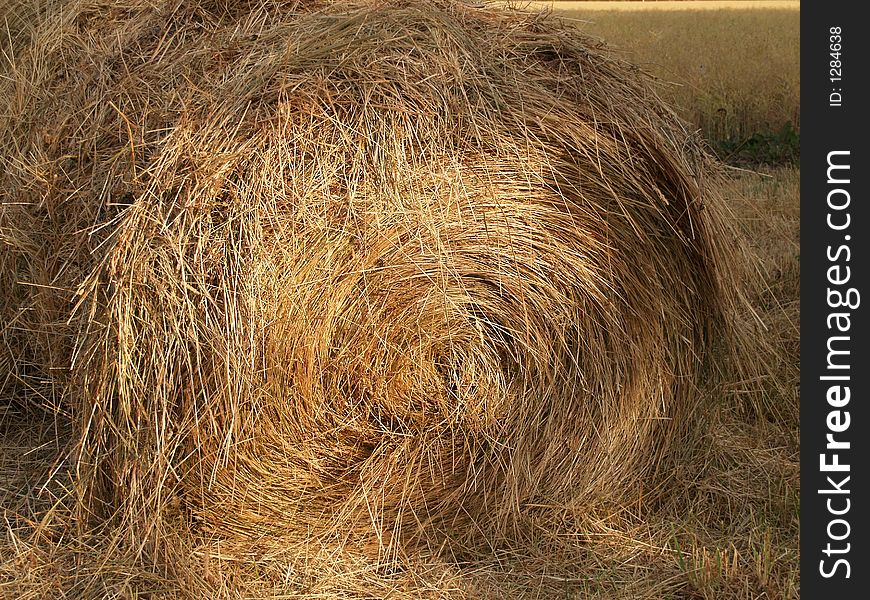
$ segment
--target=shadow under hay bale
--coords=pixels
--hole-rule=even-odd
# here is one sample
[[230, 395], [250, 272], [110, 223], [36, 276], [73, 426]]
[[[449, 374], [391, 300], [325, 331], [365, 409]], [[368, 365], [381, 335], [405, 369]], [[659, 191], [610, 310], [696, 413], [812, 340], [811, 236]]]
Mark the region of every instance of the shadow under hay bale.
[[195, 531], [259, 547], [315, 539], [389, 557], [407, 543], [511, 538], [514, 518], [527, 508], [648, 497], [663, 493], [674, 455], [686, 447], [712, 365], [709, 349], [726, 332], [734, 302], [738, 250], [715, 189], [716, 173], [694, 136], [659, 100], [643, 75], [550, 16], [448, 2], [112, 2], [74, 0], [53, 8], [17, 47], [1, 84], [0, 277], [8, 383], [23, 400], [67, 413], [77, 426], [76, 485], [82, 516], [127, 527], [132, 539], [157, 539], [173, 520], [187, 519]]

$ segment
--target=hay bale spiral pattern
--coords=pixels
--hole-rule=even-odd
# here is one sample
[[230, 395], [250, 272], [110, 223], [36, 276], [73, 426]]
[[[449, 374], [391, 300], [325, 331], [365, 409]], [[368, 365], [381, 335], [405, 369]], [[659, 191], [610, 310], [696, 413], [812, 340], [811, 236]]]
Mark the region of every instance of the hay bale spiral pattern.
[[182, 505], [201, 529], [236, 539], [353, 539], [384, 551], [414, 537], [506, 535], [513, 516], [531, 506], [629, 498], [660, 483], [693, 420], [711, 342], [733, 300], [729, 233], [717, 195], [705, 184], [709, 164], [693, 135], [658, 99], [644, 76], [554, 17], [449, 2], [112, 2], [75, 0], [44, 16], [34, 34], [18, 44], [15, 74], [1, 84], [4, 165], [0, 225], [5, 347], [14, 349], [14, 379], [40, 391], [27, 400], [70, 414], [80, 433], [76, 462], [82, 505], [90, 513], [158, 525]]

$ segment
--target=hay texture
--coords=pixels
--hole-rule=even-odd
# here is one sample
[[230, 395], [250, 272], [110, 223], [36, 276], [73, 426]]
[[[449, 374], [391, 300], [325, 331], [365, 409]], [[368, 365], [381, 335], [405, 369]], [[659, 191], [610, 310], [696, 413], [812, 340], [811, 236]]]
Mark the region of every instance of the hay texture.
[[132, 539], [158, 539], [170, 521], [185, 520], [203, 534], [260, 545], [318, 540], [385, 556], [414, 541], [509, 539], [517, 515], [530, 508], [660, 495], [697, 414], [711, 349], [734, 303], [734, 241], [708, 180], [710, 164], [692, 133], [661, 103], [646, 77], [552, 16], [449, 2], [71, 1], [48, 5], [12, 5], [5, 19], [17, 33], [4, 47], [0, 126], [0, 269], [4, 390], [26, 405], [52, 409], [73, 420], [79, 438], [70, 461], [82, 516], [127, 526]]

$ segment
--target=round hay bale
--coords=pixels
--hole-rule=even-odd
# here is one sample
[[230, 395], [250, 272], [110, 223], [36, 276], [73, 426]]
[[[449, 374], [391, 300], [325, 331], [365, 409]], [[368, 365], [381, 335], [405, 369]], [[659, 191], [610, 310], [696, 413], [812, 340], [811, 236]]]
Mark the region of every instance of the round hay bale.
[[659, 100], [646, 76], [552, 16], [450, 2], [323, 2], [71, 0], [53, 8], [19, 43], [11, 43], [0, 89], [2, 148], [0, 256], [5, 346], [14, 350], [13, 378], [31, 399], [64, 410], [77, 424], [76, 482], [84, 511], [138, 525], [136, 536], [155, 534], [182, 510], [200, 530], [238, 540], [340, 540], [384, 552], [410, 540], [509, 536], [512, 519], [531, 506], [562, 506], [656, 495], [690, 433], [716, 336], [725, 331], [733, 302], [735, 248], [707, 157], [692, 132]]

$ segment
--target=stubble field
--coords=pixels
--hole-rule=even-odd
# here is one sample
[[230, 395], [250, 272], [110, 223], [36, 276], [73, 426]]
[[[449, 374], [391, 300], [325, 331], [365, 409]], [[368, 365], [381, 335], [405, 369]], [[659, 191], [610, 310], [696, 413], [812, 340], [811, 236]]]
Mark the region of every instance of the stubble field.
[[550, 7], [558, 14], [577, 20], [577, 26], [586, 33], [602, 38], [625, 53], [625, 57], [659, 78], [662, 83], [662, 95], [678, 107], [681, 115], [698, 125], [705, 136], [732, 152], [753, 143], [781, 146], [772, 150], [786, 151], [798, 141], [789, 134], [800, 130], [800, 20], [799, 1], [754, 2], [749, 0], [732, 2], [703, 1], [661, 2], [553, 2], [531, 3], [537, 7]]

